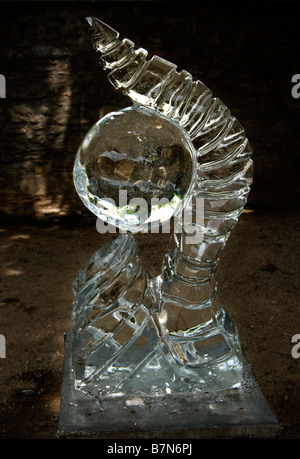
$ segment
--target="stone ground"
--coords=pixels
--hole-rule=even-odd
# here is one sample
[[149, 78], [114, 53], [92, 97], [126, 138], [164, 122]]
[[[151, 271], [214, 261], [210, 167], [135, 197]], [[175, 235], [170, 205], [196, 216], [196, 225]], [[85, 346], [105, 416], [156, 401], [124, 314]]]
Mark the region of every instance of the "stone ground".
[[[69, 331], [71, 326], [72, 282], [77, 273], [85, 266], [93, 252], [116, 235], [100, 235], [97, 231], [93, 220], [72, 218], [35, 226], [28, 224], [2, 225], [0, 231], [1, 253], [1, 273], [0, 296], [1, 332], [6, 338], [6, 358], [0, 360], [0, 434], [2, 438], [20, 438], [46, 439], [56, 438], [59, 415], [64, 349], [64, 333]], [[300, 322], [298, 309], [299, 287], [299, 254], [297, 247], [300, 234], [300, 214], [292, 211], [281, 212], [246, 209], [234, 230], [223, 253], [218, 273], [220, 292], [223, 303], [232, 316], [239, 330], [242, 346], [265, 395], [282, 426], [280, 438], [300, 438], [299, 391], [300, 375], [299, 370], [300, 360], [292, 356], [292, 336], [300, 333]], [[146, 258], [151, 260], [153, 272], [158, 274], [169, 235], [154, 235], [146, 234], [139, 237], [140, 246]]]

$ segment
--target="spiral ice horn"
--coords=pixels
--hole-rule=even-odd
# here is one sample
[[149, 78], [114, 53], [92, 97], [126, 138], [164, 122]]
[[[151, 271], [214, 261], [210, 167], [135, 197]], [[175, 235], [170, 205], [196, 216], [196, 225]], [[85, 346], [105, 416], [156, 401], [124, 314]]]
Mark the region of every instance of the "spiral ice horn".
[[[159, 96], [163, 88], [170, 80], [176, 69], [175, 65], [157, 56], [153, 56], [151, 60], [147, 60], [148, 52], [142, 48], [136, 49], [135, 44], [126, 38], [119, 40], [119, 34], [102, 22], [94, 18], [86, 19], [91, 27], [91, 40], [95, 49], [101, 53], [99, 61], [103, 68], [110, 71], [108, 75], [108, 79], [116, 88], [121, 89], [135, 102], [142, 103], [146, 106], [152, 107]], [[189, 77], [187, 72], [183, 72], [183, 80]]]
[[[218, 301], [215, 273], [221, 252], [245, 205], [252, 180], [252, 153], [243, 128], [221, 100], [213, 96], [212, 92], [200, 81], [195, 81], [187, 71], [177, 72], [175, 65], [157, 56], [147, 59], [148, 53], [142, 48], [136, 49], [135, 44], [126, 38], [119, 40], [119, 33], [96, 18], [87, 18], [91, 29], [91, 37], [95, 50], [101, 54], [99, 61], [103, 68], [108, 71], [108, 78], [115, 88], [119, 89], [137, 105], [149, 109], [154, 113], [161, 114], [182, 129], [192, 145], [191, 150], [196, 173], [191, 175], [191, 185], [185, 207], [197, 222], [180, 223], [180, 236], [174, 233], [168, 254], [163, 265], [162, 274], [151, 282], [159, 295], [157, 309], [152, 309], [153, 330], [157, 329], [157, 342], [151, 352], [139, 362], [135, 362], [134, 370], [123, 381], [125, 386], [137, 391], [141, 380], [145, 383], [143, 387], [154, 387], [149, 376], [155, 367], [161, 376], [166, 369], [168, 378], [162, 377], [162, 388], [166, 382], [174, 393], [190, 389], [217, 390], [235, 386], [241, 382], [242, 366], [241, 353], [237, 330], [233, 322]], [[199, 220], [199, 201], [203, 209]], [[190, 228], [195, 230], [195, 237], [191, 237]], [[97, 375], [102, 372], [98, 368]]]
[[[251, 150], [243, 128], [237, 120], [231, 115], [230, 111], [221, 100], [213, 96], [212, 92], [199, 80], [193, 81], [192, 76], [184, 70], [179, 73], [175, 64], [154, 55], [151, 59], [147, 60], [148, 52], [141, 48], [136, 51], [134, 43], [126, 38], [120, 41], [118, 33], [102, 22], [94, 18], [88, 18], [88, 22], [92, 29], [91, 39], [95, 49], [101, 53], [99, 61], [105, 70], [110, 70], [108, 77], [112, 84], [135, 102], [158, 111], [179, 124], [187, 132], [193, 143], [197, 153], [198, 175], [203, 180], [197, 182], [197, 186], [201, 186], [205, 190], [215, 190], [223, 188], [230, 182], [243, 177], [246, 192], [249, 192], [249, 186], [252, 180], [252, 169]], [[221, 169], [222, 174], [221, 181], [226, 177], [226, 183], [220, 183], [216, 178]]]
[[86, 19], [91, 28], [90, 29], [90, 35], [92, 43], [96, 51], [101, 53], [100, 64], [106, 69], [110, 70], [108, 77], [112, 84], [117, 88], [122, 88], [129, 87], [138, 74], [146, 63], [147, 51], [143, 49], [135, 49], [135, 44], [127, 39], [119, 40], [119, 33], [106, 24], [96, 18], [87, 17]]

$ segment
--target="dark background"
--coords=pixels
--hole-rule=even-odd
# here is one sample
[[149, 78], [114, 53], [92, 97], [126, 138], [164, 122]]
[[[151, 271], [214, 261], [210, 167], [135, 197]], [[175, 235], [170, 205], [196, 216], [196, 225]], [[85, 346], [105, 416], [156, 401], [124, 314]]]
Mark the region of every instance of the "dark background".
[[[300, 332], [299, 307], [299, 138], [300, 100], [292, 97], [292, 75], [300, 73], [299, 2], [226, 2], [203, 5], [200, 1], [164, 2], [157, 1], [91, 2], [8, 2], [0, 2], [0, 73], [6, 77], [6, 99], [0, 99], [0, 224], [0, 333], [6, 337], [7, 357], [0, 360], [0, 437], [5, 438], [55, 438], [58, 420], [64, 349], [63, 335], [71, 328], [72, 282], [94, 252], [114, 235], [99, 235], [95, 228], [95, 219], [84, 207], [75, 192], [72, 181], [72, 169], [77, 148], [87, 131], [105, 112], [130, 105], [128, 100], [113, 89], [100, 67], [88, 37], [84, 16], [96, 16], [145, 49], [177, 64], [179, 70], [185, 69], [208, 86], [231, 110], [245, 128], [253, 149], [254, 181], [246, 209], [227, 244], [219, 267], [220, 293], [238, 328], [242, 345], [263, 390], [282, 427], [281, 438], [298, 438], [300, 434], [299, 360], [291, 356], [292, 336]], [[159, 273], [168, 235], [144, 235], [140, 240], [140, 246], [154, 271]]]

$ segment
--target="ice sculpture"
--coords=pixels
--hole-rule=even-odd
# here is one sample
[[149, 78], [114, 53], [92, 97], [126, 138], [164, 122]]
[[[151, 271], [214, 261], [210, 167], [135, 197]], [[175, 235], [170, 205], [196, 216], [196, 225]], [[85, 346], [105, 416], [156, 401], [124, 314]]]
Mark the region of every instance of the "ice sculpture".
[[[242, 363], [240, 343], [236, 327], [226, 311], [218, 301], [215, 273], [221, 252], [245, 205], [252, 180], [251, 150], [243, 128], [226, 107], [202, 82], [193, 80], [187, 71], [177, 72], [175, 65], [157, 56], [148, 59], [147, 50], [137, 48], [131, 40], [119, 38], [119, 33], [96, 18], [86, 18], [90, 27], [92, 43], [113, 86], [131, 99], [133, 105], [121, 111], [110, 113], [93, 126], [79, 147], [74, 168], [74, 181], [77, 192], [84, 203], [98, 217], [119, 227], [122, 233], [112, 242], [95, 253], [86, 269], [81, 272], [74, 283], [74, 294], [72, 340], [72, 359], [75, 388], [89, 394], [107, 396], [133, 393], [137, 394], [158, 395], [211, 391], [238, 387], [242, 377]], [[134, 233], [162, 223], [179, 213], [183, 208], [194, 218], [190, 221], [181, 220], [180, 231], [174, 232], [159, 277], [153, 277], [143, 261]], [[130, 203], [120, 201], [120, 192], [125, 192]], [[199, 220], [199, 207], [203, 211]], [[142, 201], [148, 204], [143, 210]]]

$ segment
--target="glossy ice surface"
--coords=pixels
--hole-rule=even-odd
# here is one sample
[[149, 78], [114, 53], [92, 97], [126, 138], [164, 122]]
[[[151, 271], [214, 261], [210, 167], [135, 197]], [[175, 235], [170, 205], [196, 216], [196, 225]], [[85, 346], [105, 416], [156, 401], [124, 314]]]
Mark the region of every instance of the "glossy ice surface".
[[[77, 156], [74, 172], [76, 189], [87, 207], [97, 215], [118, 219], [120, 226], [131, 231], [117, 237], [114, 242], [95, 253], [86, 269], [81, 272], [74, 284], [72, 345], [73, 365], [76, 386], [79, 390], [96, 395], [112, 395], [135, 393], [154, 395], [220, 390], [235, 387], [241, 383], [242, 365], [240, 342], [235, 325], [219, 301], [215, 274], [221, 254], [246, 202], [252, 181], [252, 152], [243, 127], [220, 99], [216, 98], [202, 82], [193, 80], [187, 71], [177, 72], [175, 65], [157, 56], [149, 59], [146, 49], [136, 49], [134, 43], [127, 39], [120, 39], [119, 33], [96, 18], [88, 18], [95, 50], [100, 53], [100, 62], [113, 86], [120, 90], [138, 106], [118, 114], [113, 113], [94, 127], [83, 142]], [[155, 212], [136, 213], [137, 208], [113, 204], [111, 208], [104, 200], [108, 195], [116, 200], [120, 191], [128, 191], [130, 198], [141, 197], [149, 204], [153, 197], [168, 197], [169, 203], [161, 208], [160, 219], [166, 219], [182, 207], [196, 218], [188, 226], [183, 219], [179, 232], [173, 234], [159, 276], [154, 279], [148, 270], [132, 233], [154, 217]], [[202, 205], [201, 218], [197, 219], [200, 201]], [[202, 237], [190, 237], [190, 229]]]
[[152, 228], [158, 226], [180, 210], [185, 197], [190, 189], [195, 173], [195, 156], [193, 146], [184, 130], [164, 116], [150, 109], [140, 106], [134, 106], [120, 111], [111, 113], [96, 123], [89, 132], [80, 146], [75, 163], [74, 172], [74, 181], [77, 192], [87, 207], [100, 218], [115, 225], [126, 231], [136, 232], [148, 227], [149, 222]]
[[203, 390], [207, 391], [225, 389], [239, 384], [242, 372], [241, 357], [237, 333], [233, 323], [222, 309], [215, 315], [208, 305], [192, 305], [188, 308], [172, 305], [169, 301], [163, 311], [159, 311], [164, 304], [164, 294], [160, 285], [162, 279], [151, 279], [151, 275], [144, 263], [135, 238], [128, 233], [120, 236], [94, 254], [86, 269], [81, 272], [74, 282], [74, 293], [72, 343], [74, 379], [77, 388], [88, 394], [103, 396], [129, 394], [164, 395], [174, 393], [191, 393]]

